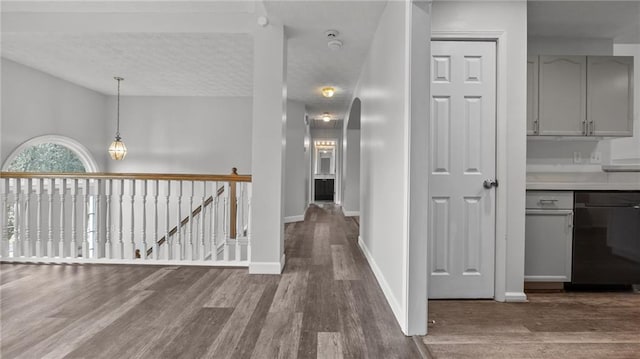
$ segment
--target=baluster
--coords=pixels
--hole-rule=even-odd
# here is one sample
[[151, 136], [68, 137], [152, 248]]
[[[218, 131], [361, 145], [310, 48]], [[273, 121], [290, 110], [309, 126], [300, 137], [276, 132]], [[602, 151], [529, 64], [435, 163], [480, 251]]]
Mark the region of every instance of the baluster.
[[124, 259], [124, 253], [123, 230], [123, 199], [124, 185], [124, 181], [122, 178], [120, 181], [118, 197], [118, 205], [119, 209], [118, 214], [119, 218], [118, 223], [118, 248], [115, 257], [118, 259]]
[[83, 218], [83, 224], [82, 228], [84, 229], [82, 244], [81, 246], [82, 250], [82, 256], [85, 260], [90, 258], [89, 234], [90, 228], [89, 217], [91, 212], [90, 209], [90, 190], [89, 192], [90, 180], [86, 179], [81, 182], [83, 201], [84, 205]]
[[102, 183], [103, 183], [101, 179], [94, 179], [96, 188], [95, 193], [95, 214], [94, 218], [95, 228], [95, 233], [91, 240], [91, 247], [90, 251], [93, 251], [94, 256], [96, 259], [100, 256], [98, 251], [99, 245], [101, 238], [101, 226], [100, 217], [101, 207], [102, 187]]
[[14, 230], [14, 241], [12, 246], [13, 252], [13, 257], [17, 257], [21, 256], [21, 240], [22, 236], [21, 231], [21, 212], [22, 208], [21, 204], [22, 198], [22, 179], [16, 179], [15, 186], [15, 192], [14, 215], [14, 224], [13, 222]]
[[247, 256], [246, 261], [251, 263], [251, 239], [252, 229], [251, 225], [252, 221], [252, 212], [251, 208], [252, 204], [252, 183], [247, 183], [246, 193], [247, 197], [247, 236], [246, 234], [247, 242]]
[[76, 202], [77, 198], [78, 180], [74, 178], [75, 179], [71, 179], [71, 186], [70, 190], [72, 210], [71, 211], [71, 234], [70, 255], [73, 259], [78, 257], [77, 232], [77, 222], [76, 224], [77, 216], [77, 206]]
[[[153, 238], [152, 236], [153, 244], [152, 242], [153, 248], [153, 259], [158, 259], [160, 255], [158, 254], [159, 249], [157, 244], [158, 240], [158, 205], [159, 185], [159, 181], [155, 179], [154, 184], [154, 190], [153, 194], [154, 206], [154, 217]], [[144, 253], [144, 257], [146, 258], [146, 253]]]
[[[104, 180], [104, 199], [105, 203], [104, 226], [105, 230], [104, 237], [104, 257], [108, 259], [113, 258], [113, 233], [111, 233], [112, 221], [113, 223], [111, 212], [111, 197], [113, 194], [113, 181], [110, 177]], [[96, 211], [95, 218], [97, 218], [100, 211]]]
[[236, 229], [235, 234], [236, 232], [235, 241], [235, 260], [240, 262], [241, 258], [241, 254], [240, 239], [242, 237], [241, 233], [241, 225], [242, 211], [241, 209], [242, 205], [241, 198], [243, 187], [243, 182], [237, 182], [233, 184], [236, 186], [236, 198], [231, 200], [236, 202], [235, 208], [236, 212], [235, 216], [235, 221], [234, 225]]
[[186, 255], [186, 260], [193, 260], [194, 256], [193, 255], [194, 248], [193, 243], [193, 220], [194, 222], [193, 213], [193, 208], [194, 186], [194, 181], [190, 181], [189, 207], [188, 208], [189, 211], [188, 216], [188, 220], [189, 224], [187, 236], [188, 239], [188, 243], [185, 249]]
[[181, 260], [182, 258], [181, 233], [182, 233], [181, 220], [181, 206], [183, 190], [183, 181], [179, 180], [178, 182], [177, 197], [177, 217], [176, 226], [177, 230], [175, 234], [176, 238], [174, 242], [174, 246], [173, 259]]
[[141, 184], [142, 208], [142, 220], [141, 224], [142, 228], [141, 233], [142, 237], [141, 242], [141, 251], [140, 255], [141, 259], [146, 259], [147, 252], [148, 246], [147, 247], [146, 230], [146, 206], [147, 200], [148, 184], [148, 180], [144, 179]]
[[24, 240], [21, 246], [22, 255], [27, 257], [31, 256], [31, 239], [30, 226], [31, 228], [30, 219], [30, 204], [32, 196], [32, 178], [27, 178], [26, 183], [24, 205]]
[[56, 183], [55, 178], [49, 178], [48, 202], [48, 239], [46, 252], [46, 256], [50, 257], [54, 257], [53, 231], [53, 200], [55, 191]]
[[59, 249], [58, 252], [58, 256], [62, 258], [64, 257], [65, 228], [65, 205], [66, 199], [65, 201], [66, 193], [66, 179], [62, 178], [60, 181], [59, 195], [60, 197], [60, 232], [58, 244]]
[[211, 246], [210, 250], [211, 252], [211, 260], [215, 262], [217, 259], [217, 229], [218, 201], [218, 182], [213, 182], [213, 186], [212, 197], [213, 200], [212, 205], [212, 209], [210, 212], [210, 226], [211, 234], [210, 238]]
[[[166, 206], [165, 217], [166, 224], [165, 222], [166, 227], [165, 240], [165, 259], [168, 260], [171, 258], [171, 244], [169, 238], [171, 228], [170, 221], [170, 203], [171, 185], [171, 181], [167, 179], [166, 194]], [[156, 246], [156, 250], [159, 250], [159, 246], [156, 240], [155, 248]]]
[[203, 180], [202, 184], [203, 184], [202, 196], [201, 209], [199, 217], [199, 222], [201, 230], [200, 229], [199, 248], [199, 258], [204, 261], [206, 256], [205, 251], [205, 238], [206, 216], [207, 186], [207, 182]]
[[229, 215], [230, 207], [229, 209], [230, 204], [229, 197], [230, 189], [229, 182], [226, 182], [224, 186], [223, 203], [223, 237], [224, 244], [223, 255], [223, 259], [225, 262], [229, 261], [229, 234], [228, 230], [229, 226]]
[[0, 224], [2, 232], [0, 240], [0, 257], [4, 258], [7, 257], [7, 253], [9, 237], [9, 222], [8, 218], [9, 198], [8, 194], [10, 190], [10, 178], [5, 178], [2, 182], [2, 191], [1, 204], [0, 204], [2, 212], [1, 220], [2, 220]]
[[130, 243], [131, 249], [128, 255], [129, 259], [135, 259], [136, 257], [135, 253], [136, 249], [135, 240], [135, 234], [134, 230], [135, 226], [135, 204], [136, 184], [136, 180], [131, 178], [130, 183], [130, 187], [131, 209], [131, 214], [130, 239]]
[[44, 190], [43, 179], [35, 179], [36, 183], [36, 237], [35, 252], [35, 256], [39, 258], [42, 257], [42, 219], [41, 215], [42, 207], [42, 194]]

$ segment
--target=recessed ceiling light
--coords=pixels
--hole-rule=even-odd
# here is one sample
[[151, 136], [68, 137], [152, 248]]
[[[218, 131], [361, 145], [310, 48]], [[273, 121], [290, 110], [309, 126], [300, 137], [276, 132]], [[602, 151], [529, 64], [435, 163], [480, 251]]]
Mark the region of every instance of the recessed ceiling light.
[[333, 96], [335, 93], [335, 88], [331, 87], [326, 87], [321, 90], [323, 96], [328, 98], [333, 97]]
[[322, 120], [325, 122], [329, 122], [331, 119], [331, 117], [328, 112], [325, 112], [322, 117]]

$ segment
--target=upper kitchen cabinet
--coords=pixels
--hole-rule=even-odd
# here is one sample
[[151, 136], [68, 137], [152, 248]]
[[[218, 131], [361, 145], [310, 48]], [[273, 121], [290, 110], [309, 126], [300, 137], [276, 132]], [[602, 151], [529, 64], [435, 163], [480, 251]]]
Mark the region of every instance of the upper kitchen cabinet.
[[587, 118], [589, 135], [598, 136], [633, 136], [633, 57], [613, 56], [588, 56], [587, 61]]
[[538, 135], [581, 136], [586, 135], [586, 120], [587, 60], [585, 56], [539, 56], [539, 117], [536, 131]]
[[633, 57], [613, 56], [540, 56], [528, 58], [527, 69], [528, 90], [527, 107], [527, 134], [546, 136], [587, 136], [616, 137], [633, 136]]
[[539, 69], [537, 56], [529, 56], [527, 63], [527, 135], [536, 135], [538, 132], [538, 79], [539, 78], [538, 71]]

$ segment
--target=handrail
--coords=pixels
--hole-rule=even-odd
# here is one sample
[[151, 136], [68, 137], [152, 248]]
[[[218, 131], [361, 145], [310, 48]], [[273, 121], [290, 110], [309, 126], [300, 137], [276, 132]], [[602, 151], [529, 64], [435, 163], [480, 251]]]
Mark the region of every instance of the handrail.
[[208, 181], [231, 182], [252, 182], [252, 175], [242, 175], [236, 174], [226, 175], [190, 174], [178, 174], [156, 173], [109, 173], [99, 172], [81, 173], [27, 172], [0, 172], [0, 178], [36, 178], [85, 179], [123, 179], [146, 180], [171, 180], [194, 181]]
[[[200, 205], [194, 209], [191, 214], [191, 217], [194, 217], [199, 214], [202, 210], [203, 205]], [[181, 228], [188, 224], [190, 216], [186, 216], [180, 223], [179, 227]], [[209, 206], [213, 201], [213, 196], [209, 196], [204, 202], [204, 207]], [[161, 237], [157, 242], [158, 248], [167, 241], [166, 236]], [[168, 235], [170, 236], [174, 235], [178, 230], [178, 226], [174, 226], [169, 232]], [[224, 186], [218, 189], [216, 197], [218, 197], [224, 193]], [[148, 258], [153, 252], [153, 247], [151, 247], [147, 250], [146, 255]], [[136, 257], [140, 258], [139, 250], [136, 250]]]

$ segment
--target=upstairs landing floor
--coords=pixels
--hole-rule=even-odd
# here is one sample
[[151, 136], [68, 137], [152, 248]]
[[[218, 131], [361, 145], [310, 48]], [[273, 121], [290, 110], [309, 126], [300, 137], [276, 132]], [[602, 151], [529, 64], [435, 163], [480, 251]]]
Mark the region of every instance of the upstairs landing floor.
[[0, 358], [207, 358], [421, 358], [413, 340], [403, 335], [365, 259], [357, 246], [357, 224], [331, 205], [313, 206], [307, 211], [305, 221], [286, 225], [286, 263], [283, 275], [249, 275], [246, 269], [160, 266], [0, 264]]

